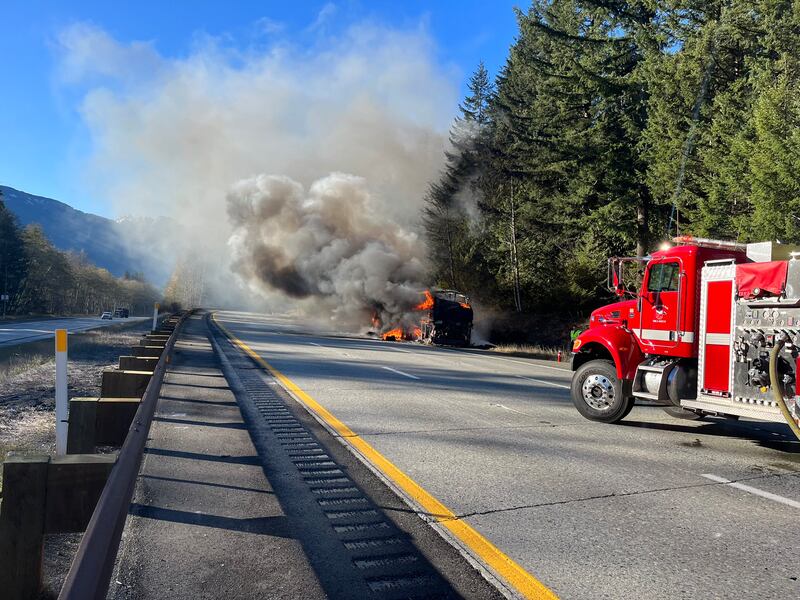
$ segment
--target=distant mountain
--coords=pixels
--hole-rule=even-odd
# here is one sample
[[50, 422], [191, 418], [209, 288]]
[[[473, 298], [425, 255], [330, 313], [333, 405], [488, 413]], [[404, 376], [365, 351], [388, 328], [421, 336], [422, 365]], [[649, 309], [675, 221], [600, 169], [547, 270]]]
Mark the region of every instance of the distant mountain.
[[167, 275], [162, 265], [155, 266], [130, 248], [139, 244], [128, 245], [125, 240], [138, 239], [148, 231], [158, 230], [153, 220], [127, 217], [118, 221], [79, 211], [60, 201], [30, 194], [10, 187], [0, 185], [3, 200], [10, 211], [14, 213], [23, 227], [33, 223], [40, 224], [45, 233], [55, 246], [61, 250], [79, 253], [83, 252], [91, 262], [106, 269], [116, 276], [121, 276], [127, 271], [141, 271], [154, 283], [162, 285]]

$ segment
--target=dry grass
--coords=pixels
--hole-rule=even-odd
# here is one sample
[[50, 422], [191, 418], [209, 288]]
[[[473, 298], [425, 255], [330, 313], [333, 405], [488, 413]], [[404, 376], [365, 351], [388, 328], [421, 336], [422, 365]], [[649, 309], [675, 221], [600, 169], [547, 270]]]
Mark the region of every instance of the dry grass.
[[561, 348], [549, 346], [522, 344], [503, 344], [492, 347], [491, 351], [515, 356], [522, 357], [556, 361], [560, 349], [562, 353], [562, 360], [566, 360], [569, 355], [569, 349], [565, 347]]
[[6, 364], [0, 365], [0, 384], [5, 383], [33, 369], [49, 363], [53, 362], [53, 358], [39, 355], [32, 355], [22, 354], [10, 357]]

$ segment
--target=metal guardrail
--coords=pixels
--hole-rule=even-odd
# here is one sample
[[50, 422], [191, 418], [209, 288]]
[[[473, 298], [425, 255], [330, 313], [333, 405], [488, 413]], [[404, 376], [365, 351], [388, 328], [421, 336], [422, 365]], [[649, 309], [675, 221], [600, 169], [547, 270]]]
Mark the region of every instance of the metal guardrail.
[[168, 363], [182, 324], [192, 312], [187, 312], [180, 317], [157, 364], [117, 459], [83, 537], [58, 598], [60, 600], [105, 600], [107, 594], [123, 531], [150, 428]]

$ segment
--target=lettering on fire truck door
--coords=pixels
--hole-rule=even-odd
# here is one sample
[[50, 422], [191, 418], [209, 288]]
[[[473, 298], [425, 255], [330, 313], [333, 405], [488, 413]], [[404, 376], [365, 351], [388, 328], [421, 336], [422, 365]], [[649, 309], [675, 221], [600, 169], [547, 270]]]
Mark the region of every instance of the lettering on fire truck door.
[[705, 356], [703, 378], [703, 391], [720, 394], [730, 393], [731, 339], [733, 289], [733, 280], [706, 281], [706, 327], [703, 340]]
[[680, 341], [678, 336], [680, 317], [679, 313], [680, 307], [681, 282], [680, 278], [681, 264], [675, 261], [658, 262], [654, 261], [649, 266], [641, 313], [640, 338], [644, 341], [652, 345], [655, 351], [673, 349]]

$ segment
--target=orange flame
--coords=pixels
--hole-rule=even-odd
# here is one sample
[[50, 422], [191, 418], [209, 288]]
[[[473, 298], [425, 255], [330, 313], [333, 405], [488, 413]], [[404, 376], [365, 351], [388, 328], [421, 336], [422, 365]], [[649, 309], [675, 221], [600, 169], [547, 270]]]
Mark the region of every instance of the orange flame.
[[414, 307], [414, 309], [419, 311], [426, 310], [431, 310], [434, 306], [434, 299], [432, 295], [429, 290], [424, 290], [425, 298], [421, 303]]
[[382, 334], [382, 339], [386, 341], [391, 340], [397, 341], [405, 339], [405, 334], [402, 328], [398, 327], [398, 328], [393, 329]]
[[[386, 341], [414, 341], [419, 340], [422, 336], [422, 330], [420, 326], [398, 326], [381, 334], [381, 338]], [[427, 311], [433, 309], [434, 305], [434, 298], [429, 290], [424, 290], [425, 299], [413, 308], [414, 311]], [[375, 324], [375, 319], [372, 323]]]
[[420, 327], [413, 327], [410, 329], [405, 329], [402, 327], [397, 327], [381, 334], [381, 338], [385, 341], [415, 341], [420, 339], [422, 332]]

